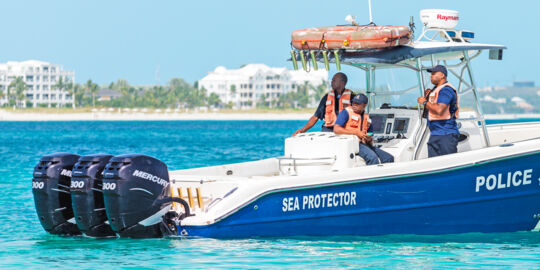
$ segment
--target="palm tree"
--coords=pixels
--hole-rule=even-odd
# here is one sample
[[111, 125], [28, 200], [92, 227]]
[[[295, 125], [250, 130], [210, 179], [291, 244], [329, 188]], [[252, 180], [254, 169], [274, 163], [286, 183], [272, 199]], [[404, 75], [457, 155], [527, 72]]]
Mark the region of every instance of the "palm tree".
[[17, 103], [20, 108], [24, 107], [24, 102], [26, 101], [26, 97], [25, 92], [27, 88], [26, 84], [24, 84], [24, 87], [22, 87], [16, 88]]
[[73, 94], [73, 106], [75, 109], [77, 105], [81, 105], [85, 92], [85, 90], [83, 86], [75, 83], [76, 84], [73, 84], [72, 92]]
[[133, 100], [132, 94], [134, 90], [134, 88], [130, 86], [127, 80], [123, 79], [119, 79], [115, 82], [110, 84], [109, 88], [113, 90], [115, 90], [119, 91], [122, 95], [122, 96], [120, 100], [120, 106], [123, 107], [129, 107], [133, 106], [131, 101]]
[[21, 103], [25, 100], [25, 91], [29, 88], [23, 80], [23, 77], [19, 76], [13, 81], [9, 84], [8, 89], [8, 97], [10, 100], [10, 104], [14, 105], [18, 107], [19, 107]]
[[327, 83], [326, 81], [323, 83], [318, 85], [317, 87], [313, 88], [314, 92], [312, 96], [312, 101], [315, 103], [319, 101], [324, 95], [327, 91]]
[[[61, 92], [65, 89], [67, 85], [63, 82], [63, 80], [62, 76], [59, 76], [59, 80], [57, 82], [54, 86], [58, 91], [59, 89], [59, 92]], [[60, 103], [59, 104], [60, 106]]]
[[2, 99], [7, 95], [4, 93], [5, 92], [0, 89], [0, 99]]
[[267, 105], [267, 99], [265, 93], [262, 93], [259, 97], [259, 99], [256, 104], [257, 108], [265, 108], [269, 107]]
[[220, 106], [222, 103], [222, 102], [219, 97], [220, 96], [215, 93], [211, 93], [208, 98], [207, 101], [208, 105], [216, 108]]
[[90, 91], [92, 95], [93, 99], [93, 107], [95, 107], [95, 98], [98, 92], [99, 88], [99, 86], [95, 83], [93, 83], [91, 88]]
[[92, 82], [90, 78], [86, 83], [86, 90], [91, 94], [92, 98], [92, 105], [95, 109], [95, 97], [98, 91], [98, 85]]
[[278, 97], [278, 102], [282, 103], [281, 104], [280, 106], [283, 108], [297, 108], [299, 96], [296, 91], [292, 91], [285, 94], [280, 95], [279, 99]]
[[70, 82], [65, 84], [65, 90], [72, 96], [73, 100], [72, 104], [72, 108], [75, 109], [76, 107], [75, 103], [76, 103], [75, 86], [73, 83], [74, 82]]
[[305, 81], [303, 86], [302, 87], [298, 86], [297, 89], [297, 100], [299, 107], [304, 108], [309, 104], [309, 95], [310, 89], [313, 89], [313, 86], [307, 81]]
[[111, 89], [120, 91], [123, 95], [127, 95], [130, 86], [126, 79], [118, 79], [116, 83], [114, 83], [114, 87], [111, 88]]

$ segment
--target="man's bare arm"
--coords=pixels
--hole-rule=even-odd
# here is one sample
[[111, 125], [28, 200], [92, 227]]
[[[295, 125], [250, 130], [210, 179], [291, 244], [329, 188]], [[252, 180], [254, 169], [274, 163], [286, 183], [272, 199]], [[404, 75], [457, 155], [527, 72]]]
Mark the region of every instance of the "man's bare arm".
[[292, 136], [294, 136], [300, 133], [304, 133], [308, 131], [311, 128], [317, 123], [318, 119], [316, 116], [311, 116], [311, 117], [308, 121], [303, 128], [298, 129], [297, 131], [292, 134]]
[[443, 113], [448, 106], [447, 104], [441, 103], [432, 103], [428, 102], [427, 104], [426, 102], [426, 106], [430, 112], [436, 115], [441, 116], [442, 116]]
[[[425, 106], [429, 111], [430, 112], [436, 115], [441, 116], [446, 108], [448, 107], [448, 105], [443, 103], [435, 103], [427, 102]], [[426, 98], [424, 97], [420, 97], [416, 100], [419, 104], [423, 104], [426, 100]]]

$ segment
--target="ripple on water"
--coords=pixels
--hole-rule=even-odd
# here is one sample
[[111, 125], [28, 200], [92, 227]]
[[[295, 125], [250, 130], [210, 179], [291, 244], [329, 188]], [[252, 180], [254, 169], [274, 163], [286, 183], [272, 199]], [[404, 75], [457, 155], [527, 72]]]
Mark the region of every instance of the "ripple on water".
[[31, 176], [33, 167], [42, 155], [62, 151], [69, 151], [81, 154], [106, 153], [116, 154], [141, 153], [162, 159], [171, 170], [254, 160], [281, 155], [283, 151], [283, 140], [301, 125], [304, 121], [150, 121], [146, 122], [0, 122], [0, 153], [2, 157], [0, 164], [0, 218], [1, 222], [0, 239], [0, 268], [129, 268], [161, 268], [165, 266], [180, 268], [332, 268], [356, 269], [361, 267], [409, 269], [414, 268], [472, 268], [485, 267], [531, 269], [540, 267], [540, 234], [529, 232], [498, 234], [471, 234], [436, 236], [396, 235], [369, 237], [344, 236], [326, 237], [266, 238], [224, 240], [191, 238], [185, 239], [172, 238], [160, 239], [94, 239], [82, 237], [62, 237], [50, 235], [43, 231], [36, 216], [31, 191]]

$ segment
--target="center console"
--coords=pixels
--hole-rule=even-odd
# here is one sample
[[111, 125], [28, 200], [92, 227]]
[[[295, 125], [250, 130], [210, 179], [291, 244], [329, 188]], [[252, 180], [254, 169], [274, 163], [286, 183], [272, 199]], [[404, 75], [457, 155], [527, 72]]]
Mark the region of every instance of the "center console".
[[376, 146], [389, 145], [393, 145], [396, 140], [406, 139], [412, 136], [413, 128], [416, 124], [418, 120], [418, 114], [417, 110], [402, 108], [382, 108], [373, 110], [370, 113], [371, 125], [373, 129], [373, 140]]

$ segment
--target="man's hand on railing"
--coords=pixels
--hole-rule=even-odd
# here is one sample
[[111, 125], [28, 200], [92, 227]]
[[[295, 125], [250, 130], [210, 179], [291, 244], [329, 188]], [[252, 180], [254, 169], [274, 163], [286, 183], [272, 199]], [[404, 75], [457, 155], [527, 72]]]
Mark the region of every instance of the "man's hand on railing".
[[293, 137], [300, 133], [304, 133], [303, 128], [301, 128], [299, 129], [292, 134], [291, 137]]

